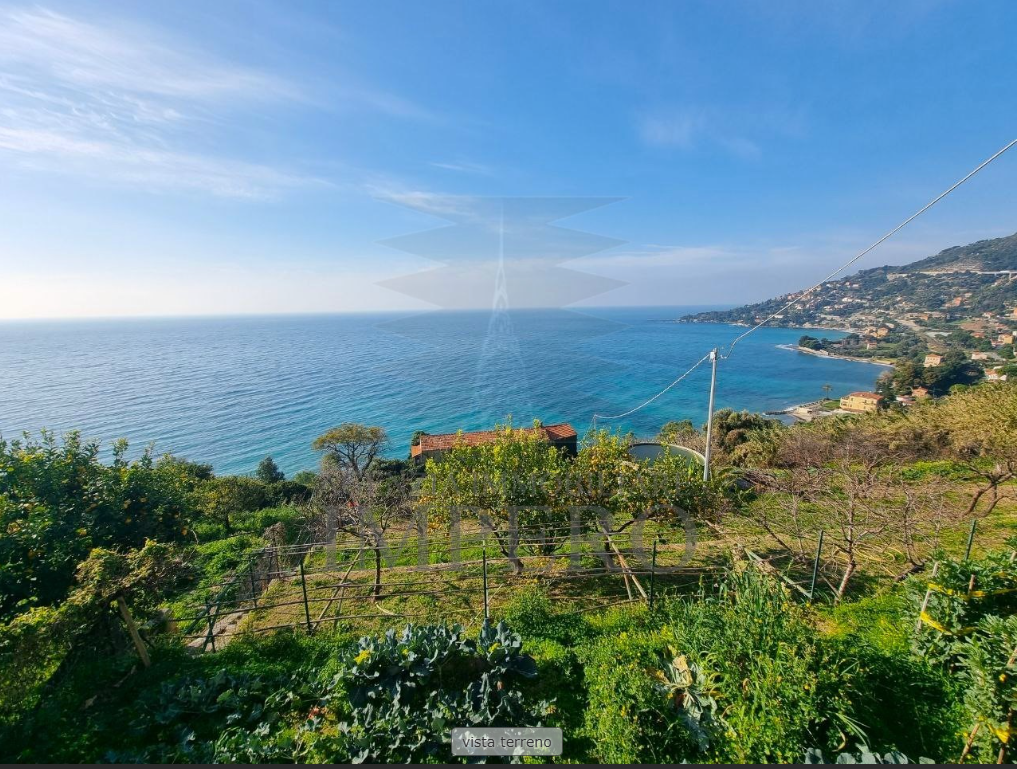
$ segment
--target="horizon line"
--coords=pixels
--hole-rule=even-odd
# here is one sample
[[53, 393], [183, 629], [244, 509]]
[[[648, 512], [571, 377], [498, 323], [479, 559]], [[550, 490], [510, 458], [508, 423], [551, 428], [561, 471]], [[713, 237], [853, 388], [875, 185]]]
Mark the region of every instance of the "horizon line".
[[[327, 317], [354, 315], [422, 315], [440, 313], [491, 313], [491, 308], [436, 308], [430, 309], [372, 309], [296, 312], [205, 313], [179, 314], [68, 316], [13, 317], [9, 318], [0, 317], [0, 323], [37, 323], [166, 320], [193, 320]], [[653, 304], [557, 306], [532, 306], [509, 308], [507, 312], [543, 311], [554, 310], [579, 313], [594, 310], [642, 309], [731, 308], [743, 306], [739, 304]]]

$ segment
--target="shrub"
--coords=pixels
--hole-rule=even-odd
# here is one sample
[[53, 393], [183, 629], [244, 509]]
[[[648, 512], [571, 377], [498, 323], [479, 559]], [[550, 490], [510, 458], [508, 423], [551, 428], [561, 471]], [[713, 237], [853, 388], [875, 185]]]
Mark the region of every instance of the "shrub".
[[348, 659], [324, 702], [329, 709], [339, 707], [349, 712], [348, 720], [340, 721], [335, 731], [324, 729], [309, 758], [314, 761], [393, 762], [451, 761], [450, 732], [454, 726], [539, 726], [548, 709], [547, 703], [529, 703], [518, 685], [522, 679], [535, 677], [538, 670], [532, 658], [522, 652], [522, 640], [503, 623], [493, 626], [486, 621], [475, 640], [466, 637], [461, 626], [409, 626], [399, 635], [392, 629], [381, 638], [363, 637], [356, 655]]
[[588, 707], [588, 700], [582, 665], [575, 650], [558, 641], [545, 638], [537, 638], [526, 642], [526, 647], [536, 663], [538, 672], [536, 679], [525, 684], [522, 689], [536, 701], [550, 701], [546, 722], [546, 726], [562, 728], [563, 737], [563, 755], [574, 758], [589, 756], [594, 744], [585, 734], [583, 727]]
[[586, 735], [595, 745], [594, 754], [597, 761], [616, 764], [637, 763], [677, 762], [695, 758], [696, 754], [682, 733], [670, 731], [665, 715], [666, 700], [656, 688], [652, 672], [659, 664], [666, 646], [666, 637], [659, 631], [639, 630], [601, 638], [588, 647], [580, 650], [589, 702], [585, 722]]
[[[1000, 551], [988, 554], [982, 559], [963, 561], [955, 559], [943, 559], [939, 553], [937, 575], [933, 580], [910, 579], [907, 585], [912, 605], [913, 616], [918, 617], [924, 603], [924, 626], [914, 638], [915, 652], [933, 662], [946, 663], [955, 662], [967, 637], [984, 617], [995, 616], [1005, 617], [1017, 614], [1017, 592], [1012, 591], [1017, 578], [1017, 564], [1011, 561], [1009, 552]], [[927, 590], [930, 600], [924, 602]]]
[[536, 638], [551, 639], [567, 646], [574, 645], [593, 636], [595, 632], [583, 615], [576, 613], [557, 614], [553, 611], [551, 602], [546, 593], [538, 588], [533, 587], [524, 589], [517, 593], [504, 610], [505, 621], [528, 638]]
[[837, 746], [850, 735], [862, 736], [860, 726], [850, 714], [854, 672], [849, 662], [822, 643], [805, 610], [793, 603], [785, 588], [775, 580], [752, 570], [731, 575], [714, 594], [703, 594], [695, 599], [680, 598], [665, 603], [663, 609], [669, 621], [670, 644], [713, 682], [726, 726], [726, 739], [710, 744], [709, 758], [729, 762], [800, 761], [802, 745]]

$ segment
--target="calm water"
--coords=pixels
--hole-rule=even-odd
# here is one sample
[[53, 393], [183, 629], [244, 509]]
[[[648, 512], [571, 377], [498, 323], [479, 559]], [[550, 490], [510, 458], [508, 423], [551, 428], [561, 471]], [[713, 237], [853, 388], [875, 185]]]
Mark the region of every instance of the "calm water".
[[[221, 473], [248, 473], [268, 453], [289, 473], [316, 465], [310, 441], [329, 427], [348, 420], [385, 426], [392, 440], [390, 455], [405, 456], [414, 429], [436, 432], [485, 428], [511, 414], [516, 423], [570, 421], [582, 434], [595, 414], [618, 414], [640, 403], [686, 370], [713, 346], [728, 343], [743, 330], [732, 326], [659, 322], [682, 314], [683, 308], [628, 308], [584, 311], [518, 311], [493, 323], [489, 312], [442, 312], [411, 316], [372, 314], [331, 316], [0, 323], [0, 434], [8, 438], [45, 427], [60, 432], [73, 428], [105, 442], [126, 436], [136, 450], [153, 441], [157, 450], [211, 463]], [[822, 359], [776, 347], [797, 340], [800, 330], [762, 329], [742, 342], [719, 369], [717, 407], [768, 411], [823, 396], [822, 384], [832, 384], [834, 394], [871, 387], [882, 368], [868, 364]], [[706, 365], [643, 411], [611, 424], [650, 436], [668, 419], [705, 420], [709, 371]]]

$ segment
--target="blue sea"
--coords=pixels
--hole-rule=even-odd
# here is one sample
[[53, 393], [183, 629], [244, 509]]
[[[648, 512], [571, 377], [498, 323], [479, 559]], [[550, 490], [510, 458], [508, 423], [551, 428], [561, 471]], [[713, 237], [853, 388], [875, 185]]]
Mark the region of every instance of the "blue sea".
[[[714, 347], [728, 344], [745, 329], [726, 325], [670, 323], [695, 307], [583, 309], [583, 311], [529, 310], [496, 315], [486, 312], [452, 312], [213, 318], [0, 322], [0, 435], [8, 439], [45, 428], [59, 432], [75, 429], [108, 445], [114, 438], [127, 437], [135, 452], [152, 443], [156, 451], [211, 463], [219, 473], [251, 473], [263, 456], [271, 455], [288, 474], [317, 465], [310, 441], [330, 427], [349, 420], [383, 426], [390, 436], [389, 456], [406, 456], [413, 431], [443, 432], [487, 428], [510, 417], [516, 425], [570, 421], [581, 434], [590, 427], [594, 414], [613, 415], [628, 411], [662, 389]], [[823, 385], [829, 383], [835, 395], [872, 387], [882, 368], [869, 364], [819, 358], [778, 347], [796, 341], [802, 330], [763, 328], [739, 343], [718, 368], [717, 408], [773, 410], [824, 396]], [[597, 424], [651, 436], [668, 420], [688, 418], [701, 424], [707, 412], [709, 365], [703, 365], [684, 381], [645, 408], [620, 420], [599, 420]]]

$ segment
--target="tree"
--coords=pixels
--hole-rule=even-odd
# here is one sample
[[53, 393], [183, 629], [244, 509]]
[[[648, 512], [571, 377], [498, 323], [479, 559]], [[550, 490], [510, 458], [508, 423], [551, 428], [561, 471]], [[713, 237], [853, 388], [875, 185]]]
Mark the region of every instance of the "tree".
[[339, 466], [352, 472], [358, 479], [362, 478], [377, 456], [387, 447], [388, 439], [385, 429], [375, 426], [368, 426], [356, 423], [345, 423], [328, 431], [314, 440], [311, 447], [315, 450], [324, 453], [323, 467], [326, 460], [335, 461]]
[[127, 442], [114, 443], [112, 464], [101, 463], [99, 443], [83, 441], [78, 433], [68, 433], [60, 443], [52, 433], [44, 432], [40, 439], [30, 438], [8, 442], [0, 439], [0, 619], [34, 606], [54, 605], [63, 599], [73, 582], [76, 567], [95, 548], [121, 549], [142, 547], [148, 539], [170, 542], [186, 537], [194, 512], [190, 497], [208, 468], [172, 458], [155, 462], [146, 450], [136, 461], [126, 461]]
[[842, 568], [834, 591], [843, 598], [864, 553], [881, 553], [890, 541], [907, 556], [910, 571], [922, 564], [916, 545], [940, 528], [945, 511], [941, 485], [909, 482], [901, 471], [902, 463], [935, 452], [935, 442], [927, 436], [925, 424], [916, 425], [902, 415], [873, 415], [862, 418], [828, 419], [795, 427], [777, 435], [780, 444], [771, 465], [757, 476], [770, 493], [760, 496], [752, 509], [756, 521], [801, 563], [808, 563], [813, 553], [816, 532], [823, 529], [831, 552], [837, 555]]
[[768, 418], [762, 415], [747, 411], [737, 412], [731, 409], [722, 409], [714, 413], [713, 426], [713, 433], [714, 447], [726, 452], [730, 455], [737, 447], [747, 442], [754, 432], [778, 429], [783, 425], [777, 420]]
[[509, 562], [515, 575], [522, 574], [524, 566], [519, 554], [520, 531], [531, 531], [543, 527], [551, 534], [551, 543], [537, 544], [538, 548], [558, 547], [563, 538], [559, 536], [569, 523], [568, 499], [560, 491], [564, 485], [567, 462], [560, 451], [549, 444], [545, 437], [536, 431], [526, 432], [509, 427], [496, 427], [497, 437], [493, 443], [472, 446], [461, 443], [453, 447], [440, 460], [428, 459], [418, 502], [430, 518], [443, 525], [455, 527], [463, 515], [474, 518], [491, 533], [499, 550]]
[[373, 553], [375, 573], [372, 595], [376, 601], [381, 595], [383, 553], [385, 546], [385, 533], [396, 519], [410, 517], [410, 485], [406, 475], [383, 475], [372, 470], [358, 476], [351, 466], [344, 466], [337, 463], [326, 463], [318, 477], [312, 499], [313, 504], [320, 514], [317, 520], [317, 536], [331, 543], [336, 532], [346, 533], [358, 539]]
[[657, 438], [659, 442], [687, 446], [690, 439], [698, 438], [699, 436], [693, 423], [690, 419], [685, 419], [681, 420], [673, 420], [664, 424], [659, 433]]
[[310, 470], [302, 470], [293, 475], [291, 481], [312, 488], [315, 484], [317, 477], [317, 473]]
[[951, 396], [943, 401], [912, 412], [912, 418], [917, 421], [935, 420], [947, 430], [949, 442], [954, 454], [971, 472], [983, 481], [971, 498], [967, 511], [968, 515], [975, 513], [986, 494], [990, 494], [990, 501], [980, 514], [989, 515], [999, 502], [1003, 485], [1017, 478], [1017, 382], [984, 383]]
[[259, 464], [256, 471], [255, 476], [261, 483], [270, 484], [280, 482], [285, 480], [285, 475], [279, 468], [271, 456], [266, 456]]
[[206, 515], [222, 525], [226, 534], [232, 535], [235, 518], [243, 513], [256, 511], [265, 507], [268, 501], [267, 489], [264, 484], [255, 479], [241, 476], [228, 476], [207, 481], [198, 491], [199, 504]]

